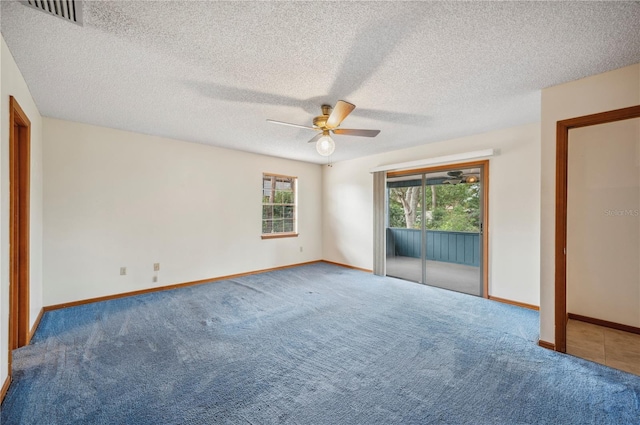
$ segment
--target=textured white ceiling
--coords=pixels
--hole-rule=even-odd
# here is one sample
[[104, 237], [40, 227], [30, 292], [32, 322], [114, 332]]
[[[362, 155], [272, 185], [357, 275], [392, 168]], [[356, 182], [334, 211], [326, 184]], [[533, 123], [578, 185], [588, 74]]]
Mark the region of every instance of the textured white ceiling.
[[338, 161], [540, 120], [540, 89], [640, 62], [640, 2], [344, 2], [84, 1], [84, 26], [78, 26], [15, 2], [2, 1], [1, 19], [3, 35], [28, 84], [42, 115], [311, 162], [325, 162], [307, 142], [315, 134], [311, 131], [266, 123], [266, 118], [309, 125], [323, 103], [334, 104], [339, 98], [358, 105], [341, 127], [381, 129], [378, 138], [335, 136], [337, 147], [332, 160]]

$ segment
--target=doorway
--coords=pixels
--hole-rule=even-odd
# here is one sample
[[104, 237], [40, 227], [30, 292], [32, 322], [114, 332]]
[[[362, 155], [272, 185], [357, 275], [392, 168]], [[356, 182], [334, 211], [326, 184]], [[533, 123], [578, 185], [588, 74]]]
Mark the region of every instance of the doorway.
[[11, 376], [11, 354], [13, 350], [28, 344], [29, 340], [29, 234], [30, 166], [30, 121], [15, 99], [10, 97], [9, 145], [10, 213], [9, 228], [10, 272], [9, 279], [9, 376]]
[[479, 162], [460, 164], [387, 174], [386, 249], [386, 275], [464, 293], [483, 297], [487, 297], [486, 260], [486, 221], [488, 204], [486, 193], [488, 174], [488, 160]]
[[[619, 331], [639, 332], [638, 324], [628, 324], [630, 308], [636, 308], [636, 322], [639, 316], [640, 273], [637, 268], [640, 247], [638, 203], [640, 199], [638, 175], [640, 131], [633, 140], [634, 125], [630, 120], [640, 118], [640, 105], [561, 121], [557, 125], [556, 170], [555, 309], [555, 350], [567, 353], [567, 322], [571, 319], [595, 324]], [[609, 123], [631, 128], [631, 144], [618, 139], [619, 130], [600, 127]], [[569, 132], [586, 127], [593, 129], [589, 135]], [[575, 161], [574, 153], [586, 160], [581, 164]], [[590, 152], [583, 151], [590, 143], [596, 149]], [[572, 296], [568, 298], [568, 287]], [[569, 156], [570, 148], [572, 152], [571, 161]]]

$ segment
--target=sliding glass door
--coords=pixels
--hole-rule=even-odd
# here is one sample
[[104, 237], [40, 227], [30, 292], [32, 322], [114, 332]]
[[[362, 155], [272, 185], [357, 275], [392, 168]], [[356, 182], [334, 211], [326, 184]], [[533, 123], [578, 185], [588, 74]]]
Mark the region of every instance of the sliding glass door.
[[394, 175], [390, 173], [387, 179], [386, 262], [387, 275], [469, 294], [483, 296], [482, 250], [483, 244], [483, 179], [484, 167], [480, 165], [466, 168], [449, 168], [410, 174]]

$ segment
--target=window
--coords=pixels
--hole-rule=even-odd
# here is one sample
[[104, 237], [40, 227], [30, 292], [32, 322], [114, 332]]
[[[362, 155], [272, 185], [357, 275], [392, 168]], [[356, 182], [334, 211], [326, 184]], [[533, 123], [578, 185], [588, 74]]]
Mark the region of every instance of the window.
[[263, 174], [262, 185], [262, 239], [281, 237], [292, 237], [297, 236], [297, 227], [296, 194], [297, 178], [295, 177], [269, 174]]

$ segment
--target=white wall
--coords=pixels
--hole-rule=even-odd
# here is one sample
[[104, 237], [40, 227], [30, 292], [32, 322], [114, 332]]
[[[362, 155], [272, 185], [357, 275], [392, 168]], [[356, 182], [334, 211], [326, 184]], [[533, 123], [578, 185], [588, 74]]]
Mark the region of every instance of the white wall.
[[42, 190], [42, 126], [41, 117], [27, 86], [3, 38], [1, 42], [0, 87], [1, 116], [0, 125], [0, 272], [0, 385], [3, 384], [8, 374], [8, 337], [9, 295], [9, 104], [9, 96], [13, 96], [17, 101], [31, 122], [31, 135], [30, 216], [30, 327], [33, 325], [42, 307]]
[[[293, 161], [65, 121], [44, 118], [44, 269], [45, 283], [44, 304], [49, 305], [287, 265], [321, 259], [321, 169], [319, 165]], [[261, 240], [261, 188], [263, 172], [297, 176], [299, 201], [299, 237]], [[159, 281], [153, 282], [153, 265], [160, 262]], [[127, 276], [119, 275], [120, 267], [127, 267]]]
[[324, 167], [323, 178], [323, 259], [372, 270], [373, 246], [373, 178], [369, 171], [376, 166], [491, 148], [499, 150], [499, 154], [490, 159], [489, 208], [489, 293], [493, 296], [535, 305], [539, 305], [539, 275], [540, 143], [539, 124], [536, 123], [392, 152], [337, 163], [332, 167]]
[[567, 312], [633, 326], [640, 326], [640, 219], [640, 178], [638, 158], [640, 143], [640, 118], [570, 130], [569, 137], [567, 233]]
[[540, 314], [541, 326], [540, 337], [542, 341], [555, 342], [555, 299], [554, 294], [555, 280], [555, 213], [556, 125], [557, 121], [636, 105], [640, 104], [640, 63], [631, 66], [542, 90], [541, 136], [542, 140], [541, 177], [541, 239], [540, 244], [541, 254], [540, 259], [541, 263], [540, 282], [541, 297]]

